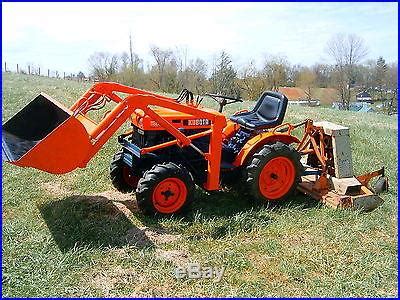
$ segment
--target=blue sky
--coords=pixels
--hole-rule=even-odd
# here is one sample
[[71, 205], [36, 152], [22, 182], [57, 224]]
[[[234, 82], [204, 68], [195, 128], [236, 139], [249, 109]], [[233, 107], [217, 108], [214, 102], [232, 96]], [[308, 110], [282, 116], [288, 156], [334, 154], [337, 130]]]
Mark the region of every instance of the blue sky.
[[310, 65], [318, 61], [327, 63], [331, 62], [324, 50], [329, 39], [336, 33], [354, 33], [363, 38], [369, 50], [368, 59], [375, 59], [382, 55], [388, 62], [397, 61], [398, 51], [398, 3], [345, 3], [97, 3], [2, 3], [2, 39], [3, 47], [2, 58], [12, 70], [18, 62], [23, 68], [29, 63], [47, 69], [69, 72], [88, 71], [88, 57], [95, 51], [120, 53], [129, 49], [129, 32], [133, 33], [134, 51], [147, 62], [152, 62], [149, 52], [150, 44], [166, 48], [187, 48], [189, 58], [201, 57], [209, 62], [223, 49], [230, 53], [236, 66], [241, 67], [252, 59], [259, 63], [268, 55], [284, 55], [292, 63]]

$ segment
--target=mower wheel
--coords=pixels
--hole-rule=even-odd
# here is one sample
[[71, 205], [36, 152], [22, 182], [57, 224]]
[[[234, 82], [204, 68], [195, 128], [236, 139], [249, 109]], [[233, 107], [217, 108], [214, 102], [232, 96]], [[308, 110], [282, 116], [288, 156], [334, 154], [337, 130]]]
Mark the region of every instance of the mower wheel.
[[132, 173], [132, 168], [125, 164], [123, 160], [123, 152], [121, 151], [115, 154], [110, 165], [110, 178], [113, 185], [117, 190], [123, 193], [128, 193], [134, 191], [136, 188], [140, 177]]
[[136, 196], [138, 208], [144, 213], [149, 214], [156, 214], [167, 215], [176, 214], [187, 208], [192, 201], [194, 192], [194, 184], [192, 176], [184, 167], [171, 162], [168, 163], [156, 164], [149, 170], [145, 172], [143, 176], [139, 181], [136, 191]]
[[269, 203], [277, 203], [287, 198], [295, 192], [298, 185], [301, 180], [301, 176], [303, 172], [303, 166], [300, 160], [300, 154], [292, 147], [280, 142], [270, 145], [266, 145], [253, 155], [248, 164], [245, 171], [247, 187], [254, 198]]

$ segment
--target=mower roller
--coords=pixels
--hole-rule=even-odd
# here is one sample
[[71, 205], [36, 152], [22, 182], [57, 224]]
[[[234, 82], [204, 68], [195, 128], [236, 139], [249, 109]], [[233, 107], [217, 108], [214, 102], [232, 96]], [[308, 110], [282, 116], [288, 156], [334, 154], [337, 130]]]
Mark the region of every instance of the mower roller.
[[[250, 196], [266, 203], [277, 203], [290, 197], [297, 189], [327, 204], [334, 202], [334, 207], [355, 207], [369, 210], [378, 206], [383, 201], [366, 186], [373, 176], [381, 176], [380, 182], [383, 190], [387, 189], [387, 180], [381, 170], [355, 178], [350, 170], [345, 174], [339, 174], [342, 169], [340, 153], [343, 143], [335, 143], [340, 139], [329, 133], [329, 126], [316, 126], [310, 119], [298, 124], [283, 123], [288, 101], [283, 94], [267, 91], [262, 94], [251, 111], [240, 111], [227, 118], [222, 113], [224, 106], [243, 100], [218, 94], [205, 94], [219, 104], [219, 111], [201, 106], [202, 98], [185, 89], [175, 99], [115, 83], [104, 82], [95, 84], [68, 109], [44, 93], [40, 94], [2, 126], [2, 156], [4, 160], [21, 167], [31, 167], [54, 174], [63, 174], [86, 166], [90, 160], [125, 122], [131, 122], [131, 130], [117, 136], [121, 148], [113, 157], [110, 167], [110, 178], [115, 188], [124, 193], [135, 192], [138, 207], [144, 212], [166, 215], [177, 213], [188, 207], [193, 198], [195, 184], [209, 192], [231, 187], [245, 186]], [[89, 115], [94, 111], [104, 108], [107, 103], [115, 103], [114, 107], [105, 113], [98, 123]], [[301, 139], [292, 134], [294, 129], [304, 126], [304, 133]], [[346, 178], [353, 186], [337, 191], [338, 187], [343, 185]]]

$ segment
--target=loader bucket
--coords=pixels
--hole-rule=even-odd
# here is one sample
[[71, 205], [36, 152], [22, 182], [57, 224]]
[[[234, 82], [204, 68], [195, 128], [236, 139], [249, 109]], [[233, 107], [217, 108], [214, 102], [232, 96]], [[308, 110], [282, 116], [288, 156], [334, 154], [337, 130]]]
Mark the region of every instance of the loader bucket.
[[2, 126], [2, 159], [16, 165], [24, 167], [31, 167], [55, 174], [61, 174], [69, 172], [82, 165], [88, 155], [90, 148], [90, 138], [83, 124], [73, 115], [71, 111], [45, 94], [41, 93]]

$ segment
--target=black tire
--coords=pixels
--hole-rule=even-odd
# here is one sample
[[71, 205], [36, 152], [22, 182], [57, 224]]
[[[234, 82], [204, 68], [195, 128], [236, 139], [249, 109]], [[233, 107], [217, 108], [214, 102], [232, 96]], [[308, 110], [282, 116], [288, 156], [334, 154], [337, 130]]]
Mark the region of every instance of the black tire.
[[133, 174], [132, 169], [127, 165], [123, 161], [123, 152], [121, 151], [114, 155], [110, 165], [110, 178], [113, 185], [117, 190], [123, 193], [128, 193], [133, 192], [136, 188], [139, 180], [139, 176]]
[[[146, 214], [153, 214], [168, 215], [177, 214], [187, 209], [193, 200], [194, 192], [194, 185], [193, 178], [187, 169], [182, 166], [169, 162], [168, 163], [156, 164], [149, 170], [145, 172], [143, 176], [139, 181], [136, 191], [136, 197], [139, 210]], [[170, 198], [170, 204], [167, 202]]]
[[[300, 160], [301, 156], [294, 148], [278, 141], [276, 144], [266, 145], [253, 155], [249, 161], [245, 170], [246, 181], [246, 185], [250, 193], [256, 200], [271, 204], [279, 203], [295, 193], [297, 187], [301, 180], [301, 175], [303, 174], [304, 168]], [[278, 166], [276, 171], [272, 171], [264, 170], [264, 168], [272, 159], [280, 158], [269, 165], [275, 164], [276, 167], [281, 160], [283, 164]], [[264, 182], [260, 183], [260, 176], [263, 171], [262, 179], [268, 178], [272, 184], [270, 185]], [[284, 182], [286, 184], [280, 184], [280, 182]], [[282, 180], [278, 180], [280, 176]], [[263, 187], [259, 187], [262, 183]]]

